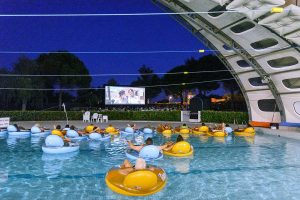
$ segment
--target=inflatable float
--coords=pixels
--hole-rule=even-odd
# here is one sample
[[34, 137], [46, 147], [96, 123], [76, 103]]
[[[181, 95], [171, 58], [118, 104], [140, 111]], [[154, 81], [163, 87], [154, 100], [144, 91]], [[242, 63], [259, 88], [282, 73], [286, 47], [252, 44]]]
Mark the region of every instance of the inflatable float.
[[99, 141], [110, 141], [111, 137], [109, 134], [105, 134], [103, 137], [101, 134], [97, 133], [91, 133], [90, 135], [89, 133], [89, 138], [90, 140]]
[[107, 133], [113, 135], [119, 134], [119, 130], [118, 130], [115, 128], [111, 126], [109, 126], [105, 129], [105, 133]]
[[163, 154], [159, 151], [158, 147], [157, 147], [153, 145], [148, 145], [144, 147], [143, 147], [140, 152], [138, 152], [134, 150], [130, 149], [125, 152], [127, 158], [131, 160], [136, 160], [138, 158], [142, 158], [146, 160], [147, 161], [152, 160], [156, 160], [161, 159], [163, 158]]
[[78, 131], [72, 130], [68, 130], [66, 134], [66, 138], [70, 139], [70, 141], [76, 143], [76, 142], [80, 142], [86, 140], [87, 140], [87, 136], [81, 136], [76, 132]]
[[217, 132], [211, 132], [207, 133], [208, 136], [219, 137], [225, 137], [228, 135], [224, 132], [220, 131], [215, 131]]
[[134, 129], [130, 127], [127, 127], [123, 130], [125, 131], [120, 131], [122, 137], [133, 136], [135, 133]]
[[185, 157], [193, 155], [193, 148], [188, 142], [183, 141], [176, 143], [172, 148], [172, 149], [168, 151], [163, 151], [163, 154], [170, 156], [179, 157]]
[[255, 136], [256, 132], [255, 134], [255, 129], [251, 127], [247, 127], [249, 128], [245, 128], [244, 130], [238, 131], [234, 131], [234, 135], [237, 136], [244, 136], [248, 137]]
[[31, 131], [31, 136], [45, 136], [50, 134], [52, 132], [50, 130], [46, 130], [42, 131], [39, 127], [35, 126], [33, 126], [30, 131]]
[[165, 172], [162, 168], [151, 166], [152, 170], [148, 169], [138, 170], [133, 171], [126, 175], [120, 173], [120, 168], [116, 167], [113, 168], [108, 171], [105, 178], [105, 181], [108, 187], [113, 191], [120, 194], [128, 196], [147, 196], [158, 192], [162, 190], [165, 186], [167, 182], [167, 176]]
[[18, 129], [13, 125], [9, 125], [7, 128], [8, 134], [9, 136], [16, 137], [29, 137], [31, 133], [30, 130], [22, 130], [18, 131]]
[[195, 127], [192, 131], [193, 134], [207, 134], [209, 131], [209, 127], [207, 126], [203, 126], [199, 127]]
[[175, 133], [178, 134], [187, 134], [191, 133], [191, 130], [188, 128], [181, 128], [177, 127], [176, 129], [175, 127]]
[[79, 150], [79, 145], [77, 144], [71, 144], [68, 146], [64, 146], [64, 142], [61, 137], [60, 137], [56, 135], [49, 135], [45, 140], [45, 145], [42, 146], [42, 149], [44, 153], [53, 154], [59, 154], [75, 152]]
[[59, 154], [68, 153], [75, 152], [79, 150], [79, 145], [74, 145], [59, 147], [49, 147], [44, 145], [43, 147], [42, 145], [42, 149], [44, 153], [51, 154]]
[[167, 130], [162, 131], [162, 134], [172, 134], [172, 130], [171, 129], [167, 129]]
[[0, 129], [0, 137], [7, 136], [5, 135], [9, 132], [5, 129]]
[[9, 136], [18, 137], [30, 137], [31, 133], [29, 130], [22, 130], [20, 131], [9, 132], [8, 130], [8, 134]]
[[93, 125], [89, 125], [85, 127], [84, 131], [89, 134], [90, 133], [92, 133], [94, 129], [95, 126]]

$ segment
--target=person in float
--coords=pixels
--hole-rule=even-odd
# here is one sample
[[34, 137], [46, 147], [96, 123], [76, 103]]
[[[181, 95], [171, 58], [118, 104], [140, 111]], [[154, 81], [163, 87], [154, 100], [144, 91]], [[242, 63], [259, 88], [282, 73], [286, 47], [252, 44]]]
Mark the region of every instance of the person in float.
[[184, 138], [180, 135], [178, 135], [176, 139], [176, 142], [169, 142], [168, 145], [164, 150], [167, 151], [171, 150], [175, 144], [179, 142], [184, 141]]
[[[127, 175], [132, 172], [136, 170], [142, 170], [147, 168], [147, 165], [145, 160], [141, 158], [138, 158], [136, 161], [135, 165], [134, 165], [129, 161], [126, 159], [124, 161], [122, 165], [120, 165], [119, 173], [124, 174], [122, 175]], [[150, 167], [149, 170], [154, 171], [154, 168], [152, 167]]]
[[[139, 152], [141, 151], [143, 147], [150, 145], [153, 145], [153, 141], [152, 138], [147, 138], [145, 142], [145, 144], [137, 146], [133, 145], [131, 141], [127, 141], [130, 148], [131, 149], [132, 149]], [[155, 146], [157, 147], [159, 151], [163, 150], [169, 146], [172, 143], [168, 142], [166, 144], [159, 146]]]

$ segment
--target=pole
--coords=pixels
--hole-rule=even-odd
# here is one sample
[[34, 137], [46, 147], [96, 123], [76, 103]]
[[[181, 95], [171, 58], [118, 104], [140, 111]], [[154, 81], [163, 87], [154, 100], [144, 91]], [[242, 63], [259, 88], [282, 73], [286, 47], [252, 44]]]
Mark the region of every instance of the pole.
[[63, 102], [62, 106], [64, 110], [66, 116], [67, 124], [70, 124], [68, 122], [68, 118], [65, 105]]

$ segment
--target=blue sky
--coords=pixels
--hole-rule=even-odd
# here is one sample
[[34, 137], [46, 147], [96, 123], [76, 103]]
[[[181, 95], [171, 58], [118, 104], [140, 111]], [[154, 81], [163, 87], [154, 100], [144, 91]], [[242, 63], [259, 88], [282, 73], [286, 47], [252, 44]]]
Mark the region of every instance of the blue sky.
[[[172, 18], [166, 15], [161, 16], [93, 17], [0, 17], [0, 30], [0, 50], [17, 51], [54, 51], [58, 50], [77, 51], [136, 51], [159, 50], [196, 50], [204, 47], [194, 36]], [[28, 0], [3, 0], [0, 6], [0, 13], [16, 13], [20, 14], [35, 13], [131, 13], [154, 12], [163, 12], [149, 0], [99, 0], [83, 1], [79, 0], [75, 1], [67, 0], [63, 1], [53, 0], [34, 1]], [[177, 65], [184, 63], [184, 60], [192, 56], [198, 58], [200, 55], [196, 53], [180, 53], [178, 54], [136, 54], [132, 55], [124, 54], [95, 54], [91, 55], [83, 54], [77, 55], [86, 65], [91, 73], [135, 73], [140, 66], [144, 64], [152, 68], [157, 72], [165, 72]], [[19, 55], [0, 54], [0, 66], [11, 67]], [[129, 84], [136, 77], [114, 77], [120, 84]], [[93, 85], [98, 86], [112, 77], [102, 77], [93, 79]], [[38, 57], [37, 55], [31, 54], [26, 55], [32, 58]]]

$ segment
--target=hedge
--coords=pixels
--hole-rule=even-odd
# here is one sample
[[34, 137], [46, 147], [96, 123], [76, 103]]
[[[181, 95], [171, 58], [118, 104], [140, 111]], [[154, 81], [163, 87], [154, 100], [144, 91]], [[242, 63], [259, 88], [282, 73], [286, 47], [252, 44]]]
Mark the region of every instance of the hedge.
[[[104, 115], [108, 115], [109, 120], [127, 120], [164, 121], [180, 121], [180, 111], [127, 111], [106, 111], [100, 113]], [[44, 121], [65, 120], [65, 113], [61, 111], [27, 111], [23, 112], [19, 111], [0, 111], [0, 117], [10, 117], [12, 121]], [[217, 111], [202, 111], [201, 116], [202, 121], [205, 122], [222, 123], [220, 122], [231, 123], [235, 122], [237, 123], [248, 122], [248, 114], [244, 112], [239, 112]], [[68, 116], [69, 120], [82, 120], [82, 112], [78, 111], [68, 111]]]
[[224, 122], [225, 123], [235, 123], [233, 122], [240, 124], [247, 122], [248, 122], [249, 118], [248, 117], [248, 113], [244, 112], [223, 111], [222, 111], [205, 111], [201, 112], [201, 118], [203, 122], [207, 122], [220, 123]]
[[[180, 121], [180, 111], [147, 111], [143, 112], [137, 111], [104, 111], [106, 112], [99, 112], [104, 115], [108, 115], [109, 120], [139, 120], [160, 121]], [[66, 118], [65, 113], [61, 111], [27, 111], [23, 112], [19, 111], [0, 111], [0, 117], [10, 117], [12, 121], [44, 121], [65, 120]], [[69, 120], [82, 120], [83, 113], [79, 111], [69, 111], [67, 112]]]

